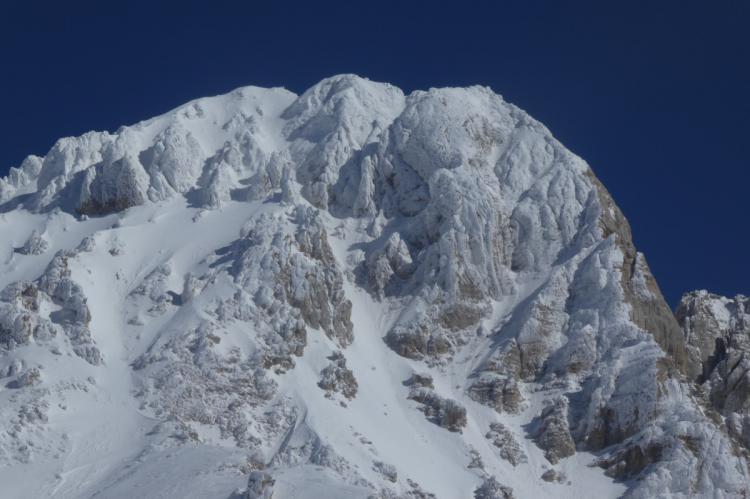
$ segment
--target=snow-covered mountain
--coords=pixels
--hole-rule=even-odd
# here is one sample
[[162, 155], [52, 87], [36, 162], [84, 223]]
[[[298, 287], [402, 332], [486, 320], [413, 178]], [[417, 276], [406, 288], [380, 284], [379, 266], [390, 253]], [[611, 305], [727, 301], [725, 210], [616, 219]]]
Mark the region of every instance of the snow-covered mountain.
[[544, 126], [484, 87], [433, 89], [405, 95], [396, 87], [344, 74], [326, 79], [299, 96], [283, 89], [241, 88], [222, 96], [196, 100], [156, 118], [111, 133], [97, 132], [59, 140], [44, 158], [31, 156], [0, 182], [0, 494], [2, 498], [333, 498], [746, 497], [750, 492], [747, 451], [750, 441], [750, 301], [742, 297], [730, 300], [700, 292], [687, 295], [674, 316], [666, 304], [642, 254], [634, 248], [627, 221], [587, 164], [562, 146]]

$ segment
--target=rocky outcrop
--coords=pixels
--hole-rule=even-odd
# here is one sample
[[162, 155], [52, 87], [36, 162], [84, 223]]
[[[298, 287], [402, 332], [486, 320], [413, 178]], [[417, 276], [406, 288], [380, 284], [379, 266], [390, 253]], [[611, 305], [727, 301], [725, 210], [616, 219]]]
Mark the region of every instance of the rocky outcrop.
[[45, 252], [48, 247], [48, 243], [44, 237], [35, 230], [31, 234], [22, 247], [15, 249], [15, 252], [25, 255], [39, 255]]
[[[248, 199], [246, 179], [255, 178], [259, 193], [264, 179], [274, 183], [273, 149], [268, 146], [277, 140], [277, 136], [269, 137], [268, 120], [273, 119], [294, 100], [294, 95], [282, 89], [237, 89], [223, 98], [225, 105], [223, 109], [209, 108], [208, 99], [194, 101], [175, 110], [164, 119], [147, 121], [121, 128], [114, 133], [94, 132], [59, 140], [43, 159], [30, 157], [0, 185], [0, 202], [20, 194], [33, 193], [29, 207], [42, 211], [57, 207], [84, 215], [101, 215], [119, 211], [151, 201], [161, 201], [187, 194], [200, 205], [215, 208], [235, 197]], [[205, 135], [211, 128], [211, 138]]]
[[41, 373], [38, 367], [33, 367], [23, 371], [13, 380], [6, 384], [6, 388], [17, 389], [38, 385], [41, 381]]
[[750, 298], [740, 295], [733, 298], [727, 298], [704, 291], [697, 291], [684, 295], [676, 310], [676, 316], [682, 328], [688, 347], [688, 372], [704, 392], [710, 404], [727, 419], [727, 427], [737, 439], [750, 449], [750, 427], [746, 424], [750, 416]]
[[570, 432], [567, 418], [568, 404], [566, 399], [559, 398], [547, 404], [538, 417], [536, 423], [536, 427], [533, 431], [533, 435], [536, 443], [545, 452], [545, 456], [552, 464], [556, 464], [563, 458], [571, 456], [576, 452], [575, 443]]
[[676, 317], [682, 329], [688, 349], [688, 373], [697, 383], [702, 383], [709, 379], [718, 364], [724, 360], [730, 349], [735, 350], [734, 354], [739, 358], [747, 349], [745, 344], [750, 334], [750, 304], [750, 299], [740, 295], [734, 298], [726, 298], [703, 291], [694, 291], [683, 296], [675, 311]]
[[328, 357], [330, 361], [329, 365], [324, 368], [320, 374], [321, 378], [317, 385], [326, 392], [326, 396], [330, 398], [336, 393], [341, 393], [345, 398], [350, 400], [356, 397], [358, 385], [353, 373], [346, 365], [346, 360], [343, 354], [339, 350]]
[[265, 367], [278, 366], [282, 371], [294, 366], [293, 356], [301, 356], [307, 343], [307, 327], [320, 329], [344, 348], [353, 340], [353, 326], [351, 320], [351, 303], [345, 296], [343, 290], [343, 277], [332, 255], [325, 231], [315, 210], [299, 207], [294, 210], [296, 229], [294, 237], [279, 228], [280, 219], [264, 215], [250, 220], [243, 231], [242, 238], [222, 250], [215, 265], [215, 273], [227, 268], [239, 288], [233, 297], [220, 303], [217, 313], [222, 320], [234, 319], [254, 321], [258, 326], [258, 333], [263, 341], [263, 363]]
[[491, 476], [484, 481], [474, 492], [474, 499], [515, 499], [512, 489], [499, 483], [495, 478]]
[[144, 409], [161, 421], [178, 421], [187, 424], [178, 431], [194, 440], [198, 438], [189, 423], [215, 426], [223, 438], [231, 439], [239, 446], [248, 446], [258, 443], [254, 428], [255, 422], [247, 417], [251, 408], [266, 406], [276, 393], [277, 384], [260, 365], [259, 358], [243, 357], [239, 349], [231, 349], [225, 354], [219, 349], [220, 337], [215, 334], [215, 328], [211, 323], [205, 322], [197, 328], [152, 345], [148, 352], [136, 359], [132, 366], [144, 380], [137, 394]]
[[663, 297], [656, 281], [645, 260], [645, 256], [636, 250], [632, 240], [632, 235], [629, 223], [604, 186], [596, 177], [590, 169], [585, 173], [591, 180], [596, 189], [601, 206], [599, 221], [604, 238], [614, 234], [615, 240], [623, 255], [621, 271], [621, 281], [626, 300], [630, 307], [630, 317], [635, 324], [652, 334], [657, 342], [681, 371], [686, 369], [688, 360], [684, 341], [675, 317]]
[[398, 233], [394, 233], [388, 239], [383, 248], [372, 252], [367, 257], [365, 264], [367, 272], [367, 280], [370, 287], [380, 298], [391, 289], [398, 287], [398, 282], [407, 278], [412, 270], [413, 262], [407, 245], [400, 237]]
[[507, 461], [514, 466], [527, 462], [527, 456], [521, 447], [514, 435], [501, 422], [495, 422], [490, 424], [489, 431], [484, 435], [493, 445], [496, 448], [496, 452], [499, 457]]
[[[308, 208], [298, 207], [295, 212], [298, 229], [295, 236], [299, 251], [313, 261], [318, 272], [302, 271], [299, 261], [294, 261], [295, 268], [290, 271], [289, 292], [290, 304], [300, 309], [303, 317], [309, 326], [324, 330], [328, 336], [337, 340], [341, 346], [346, 346], [353, 341], [351, 314], [351, 302], [344, 296], [342, 276], [327, 240], [327, 232], [323, 226], [318, 211]], [[305, 273], [306, 286], [296, 281]]]
[[474, 380], [468, 388], [468, 395], [474, 400], [491, 407], [499, 413], [519, 413], [524, 407], [524, 398], [521, 392], [520, 383], [522, 379], [524, 360], [523, 353], [517, 341], [514, 337], [494, 351], [489, 358], [484, 361], [472, 376]]
[[147, 173], [137, 158], [129, 155], [109, 163], [101, 163], [83, 172], [81, 188], [76, 209], [77, 213], [85, 215], [102, 215], [115, 212], [119, 212], [131, 207], [143, 204], [147, 198], [146, 194], [149, 180]]
[[563, 473], [553, 469], [549, 469], [542, 474], [540, 478], [546, 482], [563, 483], [567, 480], [567, 476]]
[[640, 474], [650, 465], [657, 462], [663, 458], [664, 452], [663, 445], [653, 443], [648, 445], [644, 448], [638, 445], [629, 446], [609, 458], [600, 461], [599, 465], [605, 469], [608, 476], [622, 480], [632, 479]]
[[270, 462], [269, 470], [275, 467], [291, 467], [309, 465], [317, 467], [336, 477], [343, 483], [359, 486], [371, 486], [347, 460], [339, 455], [331, 445], [320, 437], [318, 433], [312, 429], [304, 419], [297, 419], [283, 437], [280, 448], [276, 451]]
[[390, 464], [385, 463], [381, 461], [375, 461], [372, 468], [382, 475], [389, 481], [395, 483], [398, 481], [398, 473], [396, 467]]
[[130, 296], [135, 299], [142, 297], [147, 298], [148, 303], [144, 303], [141, 309], [145, 308], [145, 312], [150, 315], [155, 316], [163, 314], [167, 309], [169, 305], [174, 303], [174, 297], [169, 294], [168, 280], [172, 273], [172, 268], [168, 261], [155, 267], [131, 292]]
[[421, 404], [419, 408], [430, 421], [452, 432], [461, 432], [463, 427], [467, 425], [467, 414], [466, 409], [454, 400], [445, 398], [438, 395], [434, 390], [431, 376], [415, 374], [408, 380], [404, 383], [411, 388], [410, 389], [408, 398]]
[[25, 158], [21, 165], [17, 168], [10, 168], [6, 177], [0, 178], [0, 206], [13, 197], [33, 191], [36, 187], [38, 177], [42, 167], [43, 158], [32, 155]]
[[272, 476], [261, 471], [252, 471], [248, 479], [248, 485], [242, 499], [273, 499], [274, 495], [274, 487], [275, 481]]
[[440, 331], [430, 330], [429, 324], [419, 323], [404, 327], [398, 326], [392, 329], [386, 334], [385, 339], [386, 343], [398, 354], [411, 359], [418, 360], [428, 358], [441, 356], [453, 351], [452, 345], [446, 335]]
[[325, 209], [329, 207], [331, 198], [335, 201], [338, 195], [333, 188], [340, 176], [340, 171], [355, 154], [377, 138], [380, 132], [388, 127], [404, 105], [404, 95], [399, 88], [363, 80], [353, 75], [342, 75], [323, 80], [308, 90], [286, 109], [282, 116], [287, 121], [284, 130], [287, 139], [293, 141], [292, 159], [297, 165], [297, 178], [302, 186], [301, 193], [314, 206]]
[[[86, 297], [80, 285], [73, 281], [68, 266], [68, 261], [75, 253], [58, 252], [40, 278], [32, 282], [17, 282], [10, 285], [0, 292], [0, 345], [9, 350], [33, 342], [46, 344], [61, 331], [68, 340], [74, 353], [94, 366], [102, 362], [102, 355], [92, 339], [89, 327], [91, 316]], [[58, 310], [49, 311], [50, 305]]]
[[485, 373], [468, 388], [468, 393], [471, 398], [476, 401], [491, 407], [500, 413], [504, 412], [517, 413], [523, 408], [523, 399], [518, 382], [513, 378], [506, 377], [492, 373]]

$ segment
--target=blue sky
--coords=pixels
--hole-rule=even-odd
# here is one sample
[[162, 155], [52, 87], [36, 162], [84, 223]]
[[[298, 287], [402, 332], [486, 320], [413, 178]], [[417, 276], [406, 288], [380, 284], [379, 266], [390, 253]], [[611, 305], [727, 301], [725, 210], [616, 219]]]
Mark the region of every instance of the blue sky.
[[225, 92], [240, 85], [284, 86], [298, 93], [325, 76], [347, 71], [398, 85], [406, 91], [437, 86], [484, 84], [544, 122], [567, 147], [586, 159], [611, 192], [633, 226], [636, 245], [644, 252], [668, 300], [674, 305], [683, 292], [700, 287], [724, 294], [750, 293], [748, 186], [750, 182], [750, 103], [747, 96], [750, 85], [750, 3], [738, 1], [694, 2], [689, 1], [631, 2], [558, 1], [470, 2], [205, 2], [41, 2], [9, 0], [0, 10], [0, 92], [4, 114], [0, 124], [0, 173], [19, 163], [27, 153], [44, 154], [58, 137], [99, 129], [111, 130], [156, 115], [189, 99]]

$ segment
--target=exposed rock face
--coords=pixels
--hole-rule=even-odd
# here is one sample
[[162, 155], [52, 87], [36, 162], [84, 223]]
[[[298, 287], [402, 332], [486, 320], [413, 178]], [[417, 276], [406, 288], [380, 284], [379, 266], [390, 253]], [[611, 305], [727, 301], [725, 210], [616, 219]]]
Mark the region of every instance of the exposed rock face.
[[567, 478], [565, 474], [557, 471], [553, 469], [549, 469], [541, 475], [541, 479], [550, 482], [554, 482], [561, 483], [565, 482], [566, 478]]
[[687, 362], [686, 348], [677, 321], [666, 303], [642, 253], [638, 252], [633, 245], [630, 225], [606, 189], [590, 170], [586, 174], [590, 177], [596, 188], [602, 207], [599, 219], [604, 236], [614, 234], [623, 255], [622, 272], [622, 285], [626, 301], [631, 306], [630, 315], [633, 322], [640, 327], [652, 334], [661, 347], [678, 368], [684, 370]]
[[515, 466], [527, 462], [527, 456], [512, 433], [501, 423], [495, 422], [490, 425], [490, 429], [485, 436], [497, 449], [498, 456]]
[[284, 370], [294, 366], [292, 355], [301, 356], [308, 340], [306, 327], [319, 328], [343, 347], [352, 342], [351, 302], [343, 294], [343, 278], [328, 246], [326, 232], [315, 212], [302, 208], [295, 209], [296, 230], [294, 238], [280, 229], [278, 218], [262, 216], [248, 224], [243, 230], [243, 237], [222, 251], [221, 264], [230, 264], [229, 271], [239, 289], [232, 298], [221, 303], [217, 311], [220, 317], [264, 322], [268, 332], [265, 339], [266, 349], [264, 356], [264, 367], [279, 366]]
[[226, 95], [193, 101], [164, 115], [114, 132], [95, 132], [59, 140], [44, 158], [30, 157], [0, 183], [0, 415], [0, 482], [16, 484], [16, 476], [30, 476], [11, 497], [133, 497], [145, 486], [159, 496], [228, 497], [240, 487], [247, 497], [361, 497], [398, 498], [456, 497], [569, 496], [591, 485], [613, 497], [742, 497], [750, 492], [746, 450], [750, 437], [747, 371], [748, 299], [729, 300], [702, 293], [688, 295], [673, 318], [643, 257], [635, 248], [627, 221], [587, 164], [562, 146], [542, 125], [486, 87], [446, 88], [405, 94], [393, 86], [343, 74], [326, 79], [299, 96], [282, 89], [240, 88]]
[[482, 483], [483, 484], [474, 491], [474, 499], [516, 499], [511, 488], [501, 485], [494, 477], [490, 477]]
[[377, 461], [373, 463], [373, 468], [385, 477], [391, 482], [395, 483], [398, 479], [398, 475], [397, 470], [393, 465], [381, 462], [382, 461]]
[[[102, 362], [101, 353], [92, 340], [89, 328], [91, 317], [86, 298], [81, 287], [71, 279], [67, 261], [76, 254], [61, 252], [54, 257], [41, 277], [33, 282], [17, 282], [10, 285], [0, 292], [0, 344], [9, 351], [32, 342], [47, 344], [61, 331], [67, 339], [73, 352], [91, 364], [96, 365]], [[54, 306], [58, 310], [48, 311]]]
[[[268, 408], [271, 400], [276, 393], [277, 384], [260, 365], [257, 358], [243, 359], [239, 350], [230, 350], [226, 355], [219, 352], [219, 337], [214, 334], [215, 328], [208, 322], [182, 336], [177, 336], [154, 345], [134, 363], [134, 368], [141, 373], [146, 381], [140, 386], [139, 396], [143, 408], [161, 420], [210, 425], [217, 428], [223, 438], [233, 440], [238, 446], [248, 446], [258, 442], [253, 427], [256, 423], [248, 418], [247, 414], [250, 409], [261, 407]], [[199, 439], [189, 425], [178, 428], [177, 433], [191, 439]]]
[[687, 344], [688, 358], [688, 372], [705, 393], [712, 406], [726, 417], [728, 429], [741, 442], [750, 449], [750, 373], [750, 298], [740, 295], [730, 299], [703, 291], [695, 291], [684, 296], [677, 308], [676, 314], [684, 333]]
[[88, 215], [98, 215], [121, 211], [131, 207], [141, 205], [146, 199], [144, 193], [148, 188], [148, 176], [138, 159], [131, 156], [125, 156], [121, 159], [107, 163], [102, 163], [91, 169], [86, 170], [83, 177], [79, 203], [77, 209], [78, 213]]
[[525, 406], [519, 383], [522, 378], [524, 361], [519, 344], [515, 339], [511, 339], [500, 348], [494, 351], [491, 357], [482, 364], [474, 375], [475, 381], [469, 386], [468, 395], [474, 400], [491, 407], [500, 413], [504, 412], [519, 413]]
[[33, 386], [39, 384], [41, 381], [41, 374], [39, 368], [31, 368], [24, 371], [13, 380], [6, 384], [6, 388], [17, 389]]
[[[267, 90], [249, 88], [236, 90], [227, 99], [235, 108], [233, 113], [225, 114], [222, 109], [208, 108], [206, 99], [195, 101], [162, 120], [152, 120], [130, 127], [123, 127], [115, 134], [91, 132], [80, 137], [60, 139], [44, 159], [40, 168], [34, 205], [41, 209], [60, 205], [83, 214], [97, 215], [119, 211], [151, 201], [165, 200], [187, 192], [196, 186], [202, 174], [204, 178], [194, 196], [208, 205], [215, 206], [230, 199], [233, 192], [243, 190], [239, 180], [265, 170], [271, 159], [271, 151], [264, 150], [262, 145], [267, 135], [264, 125], [292, 101], [294, 95], [281, 89]], [[209, 137], [202, 133], [201, 122], [213, 122], [222, 131]], [[144, 137], [148, 137], [149, 145], [143, 149]], [[225, 139], [232, 139], [227, 147]], [[223, 149], [223, 154], [213, 152]]]
[[248, 479], [248, 486], [243, 498], [244, 499], [271, 499], [274, 497], [273, 490], [275, 481], [269, 474], [259, 471], [252, 471]]
[[398, 233], [394, 233], [388, 239], [382, 249], [374, 251], [368, 255], [366, 264], [368, 282], [371, 289], [380, 296], [396, 286], [397, 282], [408, 277], [412, 267], [413, 263], [408, 247], [405, 242], [401, 239]]
[[461, 432], [467, 421], [467, 410], [454, 400], [443, 398], [434, 391], [432, 377], [416, 374], [404, 383], [411, 387], [408, 398], [417, 402], [421, 405], [420, 409], [430, 421], [452, 432]]
[[637, 476], [650, 465], [657, 462], [663, 457], [664, 449], [661, 444], [650, 444], [644, 448], [637, 445], [629, 447], [620, 452], [616, 453], [613, 457], [603, 460], [599, 464], [606, 469], [606, 473], [610, 476], [620, 479], [629, 479]]
[[326, 391], [327, 396], [332, 396], [332, 393], [337, 392], [341, 393], [344, 397], [350, 400], [356, 396], [358, 385], [352, 371], [346, 367], [346, 359], [340, 351], [334, 353], [328, 357], [330, 364], [321, 371], [321, 378], [317, 385]]
[[575, 452], [575, 444], [568, 427], [567, 418], [568, 405], [567, 399], [561, 398], [548, 404], [543, 410], [541, 414], [538, 418], [537, 427], [534, 433], [534, 437], [538, 446], [545, 451], [545, 457], [553, 464], [557, 464], [561, 458], [572, 456]]
[[43, 253], [47, 250], [48, 244], [46, 240], [36, 231], [34, 231], [24, 244], [23, 246], [14, 250], [18, 253], [25, 255], [39, 255]]
[[741, 295], [731, 299], [703, 291], [697, 291], [684, 295], [677, 308], [675, 314], [685, 336], [688, 353], [688, 374], [699, 383], [708, 380], [717, 366], [724, 358], [730, 349], [736, 350], [735, 355], [739, 358], [747, 349], [745, 344], [750, 333], [749, 305], [750, 299]]
[[518, 413], [522, 407], [522, 402], [523, 398], [520, 392], [517, 380], [510, 378], [506, 378], [490, 374], [483, 376], [471, 385], [468, 392], [470, 397], [478, 402], [491, 406], [498, 412], [506, 411], [512, 413]]
[[284, 132], [287, 138], [295, 142], [291, 149], [293, 161], [297, 164], [297, 178], [302, 186], [301, 192], [315, 207], [328, 208], [330, 198], [339, 195], [332, 190], [341, 176], [340, 170], [355, 154], [377, 138], [384, 128], [390, 124], [397, 115], [404, 102], [404, 96], [401, 90], [392, 86], [346, 77], [325, 79], [307, 91], [293, 102], [282, 114], [287, 121]]
[[[317, 211], [307, 208], [298, 208], [295, 212], [297, 219], [296, 241], [300, 252], [313, 261], [319, 270], [313, 274], [308, 270], [300, 270], [296, 260], [294, 263], [297, 268], [291, 270], [289, 289], [290, 303], [300, 309], [305, 320], [311, 327], [323, 329], [329, 337], [335, 338], [343, 347], [352, 342], [351, 302], [345, 298], [342, 288], [343, 280], [340, 272], [336, 267], [336, 262], [327, 240], [327, 234]], [[304, 272], [306, 284], [296, 282]]]

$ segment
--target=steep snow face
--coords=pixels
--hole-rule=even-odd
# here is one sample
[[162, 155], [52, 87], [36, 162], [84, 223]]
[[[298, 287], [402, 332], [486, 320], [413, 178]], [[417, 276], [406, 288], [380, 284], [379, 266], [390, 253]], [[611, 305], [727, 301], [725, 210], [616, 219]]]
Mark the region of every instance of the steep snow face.
[[[565, 149], [545, 127], [486, 87], [435, 89], [405, 95], [398, 88], [344, 74], [323, 80], [299, 97], [283, 89], [241, 88], [223, 96], [196, 100], [159, 117], [120, 130], [61, 139], [44, 158], [30, 157], [0, 183], [0, 266], [0, 475], [7, 497], [391, 497], [740, 497], [748, 493], [746, 401], [742, 388], [727, 394], [726, 380], [737, 377], [735, 358], [743, 359], [747, 303], [697, 296], [681, 305], [679, 325], [667, 307], [644, 258], [633, 246], [627, 221], [584, 161]], [[710, 396], [695, 392], [694, 380], [707, 387]]]

